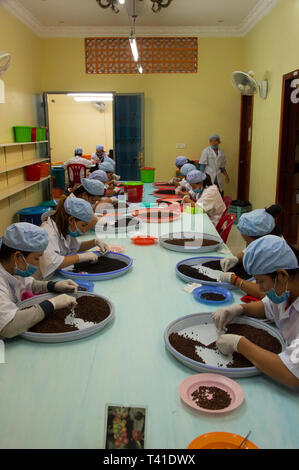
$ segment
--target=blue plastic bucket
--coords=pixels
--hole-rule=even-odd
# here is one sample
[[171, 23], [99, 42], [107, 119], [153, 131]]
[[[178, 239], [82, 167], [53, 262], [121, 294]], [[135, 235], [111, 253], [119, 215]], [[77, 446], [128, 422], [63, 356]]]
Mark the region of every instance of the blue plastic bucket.
[[39, 206], [37, 207], [32, 207], [24, 208], [18, 211], [19, 217], [20, 222], [26, 222], [34, 224], [40, 226], [41, 224], [41, 218], [42, 214], [52, 209], [49, 207], [43, 207]]

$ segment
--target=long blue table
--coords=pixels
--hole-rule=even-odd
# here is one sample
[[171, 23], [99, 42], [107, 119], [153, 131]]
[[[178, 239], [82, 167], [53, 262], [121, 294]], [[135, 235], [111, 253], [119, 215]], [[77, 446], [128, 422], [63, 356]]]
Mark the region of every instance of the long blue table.
[[[116, 314], [114, 322], [98, 334], [79, 341], [59, 344], [43, 344], [33, 343], [17, 338], [6, 343], [6, 363], [0, 365], [0, 448], [104, 448], [105, 408], [107, 403], [121, 405], [139, 405], [147, 407], [146, 448], [185, 448], [198, 435], [214, 431], [233, 432], [244, 436], [252, 429], [251, 439], [259, 448], [298, 448], [298, 395], [263, 376], [237, 380], [245, 392], [245, 402], [237, 411], [221, 417], [212, 417], [196, 413], [186, 408], [180, 400], [178, 389], [181, 382], [187, 377], [195, 373], [181, 364], [164, 349], [163, 331], [169, 323], [182, 315], [214, 310], [195, 301], [193, 296], [182, 290], [185, 284], [175, 276], [175, 263], [189, 256], [163, 249], [159, 245], [144, 247], [133, 245], [129, 239], [112, 240], [108, 243], [122, 243], [126, 248], [125, 253], [134, 258], [134, 268], [129, 274], [117, 279], [96, 283], [95, 292], [111, 299], [115, 306]], [[205, 232], [215, 234], [215, 229], [206, 215], [197, 215]], [[146, 185], [144, 200], [154, 202], [151, 185]], [[184, 220], [189, 224], [196, 218], [184, 213]], [[234, 291], [235, 302], [240, 300], [241, 292]], [[158, 224], [154, 229], [165, 231], [164, 224]], [[181, 221], [173, 223], [174, 229], [179, 228]], [[92, 238], [90, 233], [82, 239]], [[141, 228], [145, 232], [148, 227]]]

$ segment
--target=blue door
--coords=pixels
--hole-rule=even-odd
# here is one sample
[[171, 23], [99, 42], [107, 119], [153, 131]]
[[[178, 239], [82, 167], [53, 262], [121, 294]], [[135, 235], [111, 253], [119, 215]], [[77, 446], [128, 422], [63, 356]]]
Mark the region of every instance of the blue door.
[[122, 180], [129, 181], [133, 181], [140, 180], [140, 164], [143, 164], [142, 160], [143, 156], [143, 94], [115, 94], [115, 156], [117, 173], [120, 174]]

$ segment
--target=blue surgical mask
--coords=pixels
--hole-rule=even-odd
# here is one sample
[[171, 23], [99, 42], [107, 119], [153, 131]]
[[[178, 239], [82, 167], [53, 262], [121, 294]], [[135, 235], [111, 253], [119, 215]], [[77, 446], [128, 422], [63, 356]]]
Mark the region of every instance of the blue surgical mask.
[[196, 189], [194, 192], [194, 193], [199, 194], [201, 194], [203, 191], [203, 189]]
[[211, 146], [213, 150], [216, 150], [220, 147], [217, 145], [213, 145]]
[[22, 277], [29, 277], [34, 275], [38, 268], [39, 267], [27, 263], [23, 255], [23, 258], [27, 266], [25, 271], [20, 269], [16, 266], [14, 269], [14, 275], [16, 275]]
[[277, 305], [282, 303], [288, 300], [290, 296], [290, 292], [287, 289], [288, 285], [286, 286], [286, 290], [281, 296], [277, 295], [275, 289], [276, 281], [275, 279], [275, 283], [274, 288], [273, 288], [266, 292], [266, 296], [268, 297], [270, 301]]
[[77, 226], [75, 223], [76, 228], [76, 232], [75, 230], [74, 232], [69, 229], [68, 230], [69, 235], [74, 238], [78, 237], [84, 234], [83, 233], [83, 232], [77, 228]]

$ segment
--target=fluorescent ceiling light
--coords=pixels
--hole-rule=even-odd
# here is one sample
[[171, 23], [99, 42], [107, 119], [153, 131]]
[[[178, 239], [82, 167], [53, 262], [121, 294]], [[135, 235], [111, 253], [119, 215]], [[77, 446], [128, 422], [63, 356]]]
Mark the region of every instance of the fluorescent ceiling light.
[[140, 74], [143, 74], [143, 68], [141, 64], [137, 64], [137, 67]]
[[133, 57], [135, 62], [137, 62], [139, 58], [138, 50], [137, 45], [136, 39], [135, 36], [131, 36], [129, 39], [130, 44], [132, 52]]
[[88, 96], [84, 97], [74, 97], [74, 100], [77, 102], [89, 102], [106, 101], [113, 101], [113, 97], [109, 97], [91, 96]]
[[119, 2], [121, 5], [125, 4], [125, 0], [119, 0]]
[[68, 93], [67, 96], [76, 97], [91, 97], [104, 99], [107, 98], [113, 98], [113, 94], [109, 93]]

